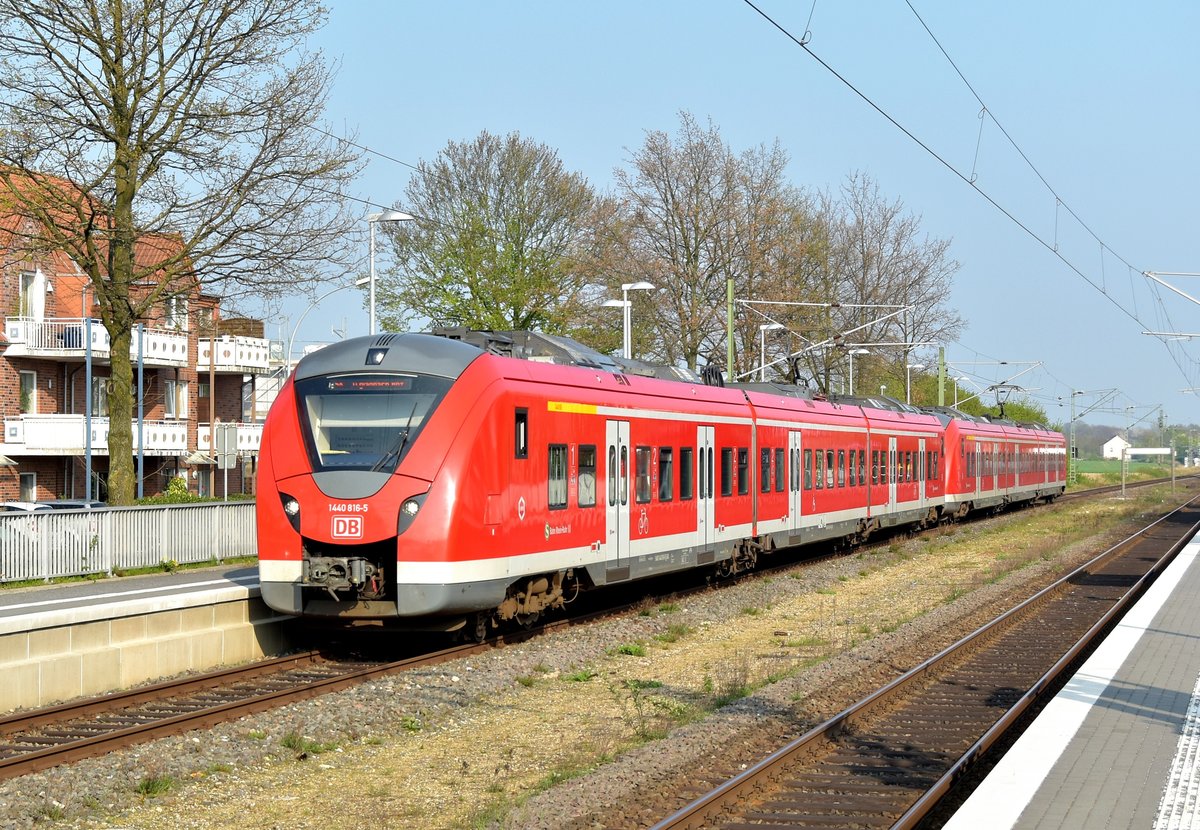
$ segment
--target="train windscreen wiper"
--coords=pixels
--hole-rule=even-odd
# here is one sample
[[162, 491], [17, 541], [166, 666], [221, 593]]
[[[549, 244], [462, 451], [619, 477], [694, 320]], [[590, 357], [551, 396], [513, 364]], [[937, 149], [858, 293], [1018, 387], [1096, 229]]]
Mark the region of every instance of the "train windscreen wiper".
[[371, 467], [371, 471], [382, 471], [391, 464], [389, 472], [393, 472], [409, 439], [411, 425], [417, 403], [414, 401], [404, 427], [397, 435], [394, 445]]

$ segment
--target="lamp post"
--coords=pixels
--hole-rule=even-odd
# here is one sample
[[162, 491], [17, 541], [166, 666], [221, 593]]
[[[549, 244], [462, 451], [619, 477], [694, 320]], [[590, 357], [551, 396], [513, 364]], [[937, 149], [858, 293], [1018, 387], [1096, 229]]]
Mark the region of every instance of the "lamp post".
[[953, 377], [954, 389], [954, 408], [958, 408], [958, 384], [961, 382], [969, 381], [968, 376], [959, 376], [954, 378]]
[[621, 307], [623, 311], [623, 358], [632, 360], [632, 343], [631, 302], [629, 298], [629, 290], [653, 290], [656, 286], [644, 281], [639, 282], [622, 284], [623, 300], [608, 300], [603, 303], [603, 307]]
[[854, 356], [868, 354], [871, 352], [867, 349], [860, 348], [847, 350], [847, 354], [849, 359], [849, 393], [852, 397], [854, 393]]
[[[376, 297], [375, 250], [375, 224], [382, 222], [391, 222], [412, 221], [416, 217], [399, 211], [390, 209], [366, 215], [369, 227], [370, 247], [369, 259], [370, 263], [369, 286], [369, 334], [374, 335], [376, 331]], [[288, 356], [290, 361], [290, 350]]]
[[310, 311], [311, 311], [323, 300], [335, 293], [353, 287], [360, 286], [369, 280], [360, 279], [352, 283], [340, 285], [328, 291], [315, 299], [301, 314], [295, 324], [289, 337], [285, 359], [288, 369], [288, 375], [292, 370], [292, 364], [291, 357], [295, 337], [301, 324]]
[[925, 368], [925, 364], [910, 364], [906, 363], [906, 404], [911, 404], [911, 370], [916, 369], [920, 370]]
[[785, 328], [784, 324], [776, 323], [770, 323], [759, 325], [760, 335], [760, 382], [766, 382], [765, 338], [767, 331], [779, 330]]

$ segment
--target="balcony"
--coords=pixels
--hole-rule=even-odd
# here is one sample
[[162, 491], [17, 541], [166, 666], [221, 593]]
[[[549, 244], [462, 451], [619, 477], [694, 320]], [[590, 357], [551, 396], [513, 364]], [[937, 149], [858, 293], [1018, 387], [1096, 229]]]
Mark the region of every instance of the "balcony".
[[[58, 318], [39, 320], [32, 317], [7, 317], [5, 324], [5, 334], [10, 343], [5, 353], [7, 357], [33, 357], [55, 359], [85, 360], [88, 351], [87, 336], [87, 321], [83, 318]], [[143, 358], [146, 365], [157, 366], [186, 367], [188, 362], [188, 333], [169, 329], [147, 328], [143, 330], [144, 349]], [[92, 319], [90, 332], [92, 360], [107, 361], [111, 356], [111, 338], [100, 320]], [[138, 355], [138, 337], [135, 330], [130, 349], [130, 358], [136, 362]]]
[[209, 371], [211, 354], [215, 343], [216, 360], [213, 370], [220, 373], [265, 374], [270, 370], [269, 355], [270, 340], [263, 338], [223, 335], [214, 339], [202, 336], [198, 338], [198, 353], [197, 368], [201, 373]]
[[[80, 414], [26, 414], [13, 418], [5, 418], [3, 442], [0, 446], [0, 454], [11, 456], [44, 455], [82, 455], [86, 448], [86, 418]], [[164, 421], [143, 421], [144, 453], [162, 456], [184, 456], [187, 451], [187, 421], [168, 420]], [[92, 453], [99, 455], [108, 455], [109, 418], [105, 417], [93, 417], [91, 421]], [[132, 424], [134, 452], [138, 450], [138, 428], [136, 420]]]
[[[263, 423], [256, 423], [236, 422], [237, 451], [239, 456], [257, 455], [260, 447], [263, 428]], [[207, 423], [199, 423], [197, 427], [197, 450], [212, 456], [211, 424]]]

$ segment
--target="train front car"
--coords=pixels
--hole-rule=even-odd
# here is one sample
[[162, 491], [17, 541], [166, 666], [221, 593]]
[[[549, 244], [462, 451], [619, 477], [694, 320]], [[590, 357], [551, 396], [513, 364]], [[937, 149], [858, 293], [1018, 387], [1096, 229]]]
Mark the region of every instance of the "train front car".
[[453, 340], [431, 336], [386, 334], [343, 341], [305, 356], [282, 389], [267, 418], [261, 444], [257, 522], [261, 592], [268, 607], [288, 614], [355, 620], [437, 614], [466, 598], [447, 598], [445, 585], [401, 591], [398, 581], [398, 546], [405, 543], [428, 544], [404, 535], [424, 512], [448, 512], [444, 506], [426, 504], [430, 490], [445, 460], [445, 450], [469, 416], [480, 389], [459, 382], [466, 368], [483, 354], [479, 349]]

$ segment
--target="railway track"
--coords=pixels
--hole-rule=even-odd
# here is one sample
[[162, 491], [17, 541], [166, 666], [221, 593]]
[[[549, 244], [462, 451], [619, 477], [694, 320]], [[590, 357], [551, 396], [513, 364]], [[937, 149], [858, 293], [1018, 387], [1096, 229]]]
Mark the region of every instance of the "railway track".
[[[0, 719], [0, 780], [70, 763], [154, 739], [210, 727], [248, 715], [339, 690], [386, 675], [466, 657], [496, 647], [519, 642], [559, 628], [581, 624], [630, 610], [644, 601], [640, 596], [568, 619], [551, 621], [528, 631], [509, 632], [481, 643], [469, 643], [395, 660], [333, 659], [315, 650], [31, 711], [16, 713]], [[673, 590], [674, 596], [685, 596], [691, 591], [708, 590], [702, 581], [690, 590]], [[1075, 498], [1109, 491], [1109, 487], [1070, 494]], [[832, 554], [808, 558], [804, 561], [821, 561]], [[789, 568], [795, 561], [779, 564]]]
[[946, 650], [712, 790], [700, 795], [653, 829], [716, 828], [735, 830], [769, 827], [808, 827], [909, 828], [917, 826], [951, 789], [955, 782], [1024, 716], [1069, 676], [1069, 670], [1127, 609], [1197, 530], [1200, 514], [1196, 499], [1148, 526]]

